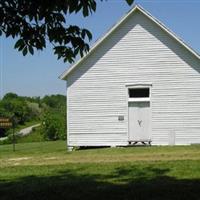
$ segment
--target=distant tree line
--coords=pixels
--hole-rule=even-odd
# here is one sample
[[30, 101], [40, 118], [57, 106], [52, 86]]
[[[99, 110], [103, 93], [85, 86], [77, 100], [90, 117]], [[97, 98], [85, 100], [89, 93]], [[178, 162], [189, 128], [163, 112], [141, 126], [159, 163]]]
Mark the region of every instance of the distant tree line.
[[[13, 120], [16, 126], [23, 125], [27, 122], [35, 121], [39, 121], [41, 124], [41, 133], [46, 140], [50, 140], [65, 139], [66, 137], [66, 97], [62, 95], [47, 95], [42, 98], [40, 97], [33, 97], [19, 96], [14, 93], [7, 93], [0, 101], [0, 117], [7, 117]], [[4, 136], [10, 133], [9, 130], [7, 130], [0, 128], [0, 137]]]

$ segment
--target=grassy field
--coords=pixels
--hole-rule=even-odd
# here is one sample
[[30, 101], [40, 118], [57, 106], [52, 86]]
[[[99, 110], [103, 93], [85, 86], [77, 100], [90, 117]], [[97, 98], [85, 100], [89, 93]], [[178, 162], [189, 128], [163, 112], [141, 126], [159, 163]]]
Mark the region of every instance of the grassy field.
[[109, 199], [113, 200], [124, 199], [147, 199], [154, 200], [161, 199], [168, 200], [187, 199], [200, 200], [200, 146], [196, 145], [192, 146], [168, 147], [143, 147], [121, 148], [113, 148], [95, 149], [67, 152], [65, 142], [60, 141], [56, 142], [26, 143], [17, 144], [16, 148], [16, 152], [12, 152], [12, 145], [0, 145], [0, 199], [6, 200], [9, 199], [43, 200], [66, 199], [87, 199], [92, 200]]

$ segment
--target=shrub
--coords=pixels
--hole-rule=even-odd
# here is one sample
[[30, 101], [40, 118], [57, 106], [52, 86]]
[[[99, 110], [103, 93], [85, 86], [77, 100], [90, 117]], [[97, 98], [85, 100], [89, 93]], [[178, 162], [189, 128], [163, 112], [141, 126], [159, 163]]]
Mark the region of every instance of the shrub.
[[66, 139], [65, 126], [65, 117], [59, 114], [59, 113], [48, 112], [44, 114], [42, 125], [42, 131], [43, 137], [47, 140], [51, 140]]

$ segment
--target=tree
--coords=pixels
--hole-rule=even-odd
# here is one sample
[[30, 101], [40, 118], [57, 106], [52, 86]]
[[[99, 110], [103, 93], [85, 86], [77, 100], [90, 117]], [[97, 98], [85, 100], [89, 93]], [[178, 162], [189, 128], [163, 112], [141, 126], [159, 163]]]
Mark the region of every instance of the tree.
[[18, 98], [18, 95], [14, 93], [10, 93], [12, 92], [8, 93], [3, 97], [3, 100], [7, 100], [14, 99]]
[[66, 97], [62, 95], [56, 94], [58, 95], [45, 95], [43, 99], [42, 100], [43, 104], [44, 103], [51, 108], [58, 109], [63, 108], [66, 104]]
[[[46, 43], [49, 42], [53, 45], [53, 50], [55, 55], [57, 55], [58, 59], [63, 58], [65, 63], [66, 62], [72, 63], [77, 55], [82, 56], [89, 51], [89, 46], [87, 42], [92, 39], [92, 35], [90, 31], [86, 29], [79, 27], [75, 25], [68, 25], [67, 21], [67, 17], [71, 14], [81, 12], [85, 18], [92, 13], [96, 11], [96, 0], [27, 0], [0, 0], [0, 35], [5, 34], [6, 37], [18, 38], [18, 39], [15, 45], [15, 48], [22, 52], [24, 56], [28, 53], [33, 54], [35, 50], [42, 50], [46, 47]], [[124, 0], [131, 6], [134, 0]]]
[[[0, 103], [0, 113], [1, 111], [4, 115], [10, 118], [14, 117], [16, 121], [17, 124], [24, 124], [29, 118], [30, 111], [26, 103], [26, 102], [21, 99], [17, 98], [12, 98], [14, 99], [3, 99]], [[0, 114], [1, 116], [1, 113]]]

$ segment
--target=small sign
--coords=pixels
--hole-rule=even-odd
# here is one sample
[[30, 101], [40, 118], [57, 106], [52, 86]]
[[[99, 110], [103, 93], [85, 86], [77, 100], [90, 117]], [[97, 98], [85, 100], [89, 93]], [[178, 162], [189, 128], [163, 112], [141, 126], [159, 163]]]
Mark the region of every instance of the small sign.
[[0, 118], [0, 122], [9, 122], [11, 120], [8, 118]]
[[118, 120], [120, 121], [124, 121], [124, 116], [120, 115], [119, 117], [118, 115]]
[[11, 128], [12, 126], [13, 130], [12, 132], [13, 132], [12, 136], [13, 135], [12, 139], [13, 143], [13, 151], [15, 151], [15, 132], [14, 127], [12, 121], [8, 118], [4, 117], [6, 118], [3, 117], [0, 117], [0, 128]]
[[9, 118], [0, 118], [0, 128], [8, 128], [12, 127], [12, 123]]

